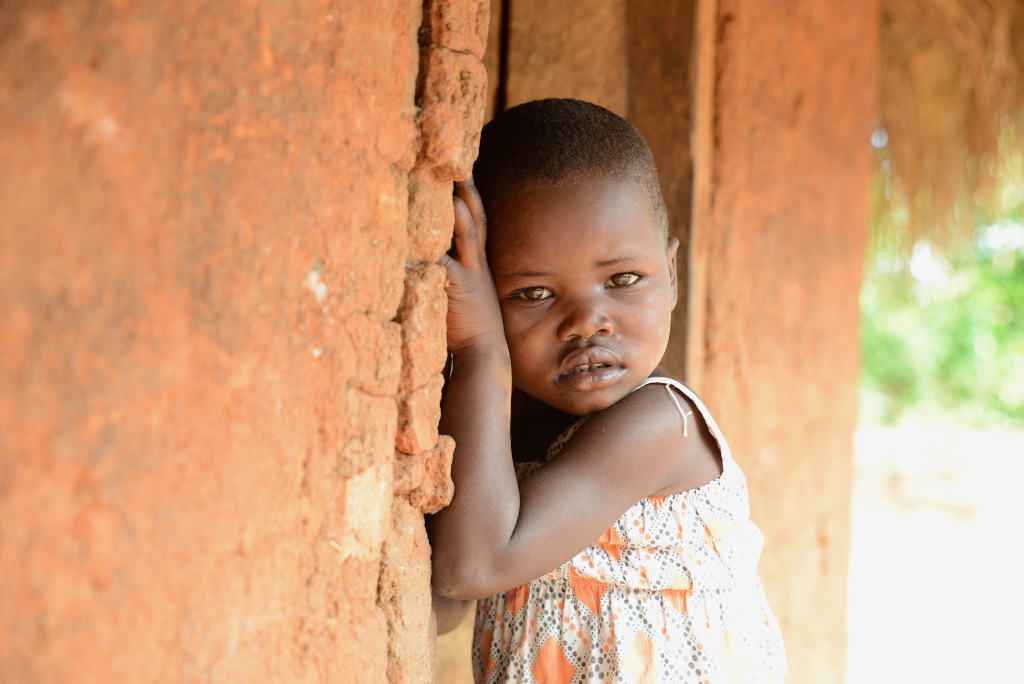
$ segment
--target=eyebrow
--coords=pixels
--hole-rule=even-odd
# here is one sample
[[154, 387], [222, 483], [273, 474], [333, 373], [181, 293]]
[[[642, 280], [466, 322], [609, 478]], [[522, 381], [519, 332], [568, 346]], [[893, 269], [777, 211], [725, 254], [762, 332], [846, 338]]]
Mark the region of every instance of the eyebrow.
[[636, 256], [625, 256], [612, 259], [596, 262], [594, 266], [600, 267], [604, 267], [613, 265], [618, 263], [630, 261], [642, 261], [644, 260]]
[[[642, 264], [646, 261], [641, 256], [635, 255], [628, 255], [595, 262], [594, 267], [602, 268], [624, 262], [638, 262]], [[549, 272], [533, 271], [517, 271], [506, 275], [505, 277], [512, 278], [532, 278], [545, 277], [551, 275]]]
[[548, 272], [526, 271], [522, 272], [514, 272], [509, 274], [505, 277], [516, 278], [527, 278], [544, 277], [550, 275]]

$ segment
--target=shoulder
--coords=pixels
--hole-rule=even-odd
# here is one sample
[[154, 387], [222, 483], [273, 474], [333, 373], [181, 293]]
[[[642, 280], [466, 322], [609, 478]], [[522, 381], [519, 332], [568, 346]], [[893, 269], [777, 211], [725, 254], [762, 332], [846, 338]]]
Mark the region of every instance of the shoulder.
[[677, 380], [668, 376], [651, 376], [645, 384], [632, 391], [613, 405], [595, 414], [594, 417], [603, 416], [611, 422], [630, 421], [622, 426], [649, 429], [660, 426], [666, 428], [682, 428], [681, 417], [686, 416], [696, 416], [703, 423], [702, 411], [692, 397], [692, 392]]
[[724, 442], [720, 441], [720, 434], [706, 409], [693, 392], [677, 381], [673, 384], [663, 383], [652, 383], [644, 387], [640, 391], [657, 386], [665, 389], [666, 394], [673, 405], [682, 424], [683, 442], [679, 454], [680, 477], [673, 483], [657, 494], [663, 496], [702, 487], [723, 474], [725, 465]]
[[635, 467], [650, 469], [663, 473], [663, 484], [649, 494], [666, 495], [699, 487], [718, 477], [722, 472], [722, 459], [716, 439], [711, 433], [699, 408], [691, 398], [673, 386], [663, 382], [651, 382], [630, 393], [613, 405], [593, 415], [575, 433], [571, 439], [590, 453], [612, 451]]
[[612, 423], [621, 423], [622, 429], [642, 429], [679, 427], [680, 411], [676, 404], [691, 412], [694, 408], [688, 397], [667, 383], [655, 381], [637, 388], [611, 406], [595, 414], [592, 418], [604, 419]]
[[680, 442], [688, 435], [696, 419], [703, 423], [700, 411], [690, 397], [672, 385], [664, 382], [651, 382], [631, 392], [611, 406], [593, 415], [584, 425], [600, 426], [605, 430], [643, 441], [653, 439], [661, 444]]

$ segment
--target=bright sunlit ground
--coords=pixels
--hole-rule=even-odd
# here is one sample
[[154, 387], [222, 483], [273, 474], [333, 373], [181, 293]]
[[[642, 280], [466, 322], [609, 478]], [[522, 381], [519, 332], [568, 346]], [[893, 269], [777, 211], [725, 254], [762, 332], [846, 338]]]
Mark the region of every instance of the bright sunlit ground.
[[935, 419], [902, 422], [898, 427], [863, 426], [857, 433], [852, 512], [851, 562], [849, 580], [849, 640], [847, 684], [903, 684], [909, 682], [982, 684], [1024, 681], [1024, 668], [1020, 655], [1024, 649], [1024, 535], [1021, 530], [1024, 519], [1024, 432], [1003, 430], [982, 431]]

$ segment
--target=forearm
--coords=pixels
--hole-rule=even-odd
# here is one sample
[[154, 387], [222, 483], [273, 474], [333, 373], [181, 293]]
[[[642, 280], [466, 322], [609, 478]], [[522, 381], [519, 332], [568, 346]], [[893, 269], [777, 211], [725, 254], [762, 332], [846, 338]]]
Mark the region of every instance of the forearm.
[[456, 356], [444, 401], [440, 430], [454, 438], [456, 445], [452, 468], [455, 491], [451, 505], [431, 517], [430, 524], [435, 587], [447, 596], [465, 597], [480, 586], [498, 563], [516, 524], [519, 508], [519, 492], [511, 457], [509, 426], [511, 374], [507, 351], [503, 346], [492, 346], [464, 352]]

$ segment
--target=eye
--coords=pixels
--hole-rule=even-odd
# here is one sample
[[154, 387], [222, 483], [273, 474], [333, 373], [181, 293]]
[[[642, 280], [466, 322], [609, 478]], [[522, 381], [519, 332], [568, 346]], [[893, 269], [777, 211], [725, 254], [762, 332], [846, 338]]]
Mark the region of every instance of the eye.
[[548, 288], [542, 287], [532, 287], [521, 290], [514, 295], [518, 298], [529, 301], [541, 301], [550, 298], [553, 294]]
[[605, 284], [615, 287], [625, 287], [636, 283], [640, 279], [640, 275], [633, 273], [622, 273], [611, 276]]

